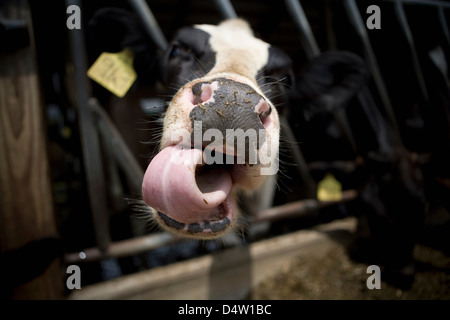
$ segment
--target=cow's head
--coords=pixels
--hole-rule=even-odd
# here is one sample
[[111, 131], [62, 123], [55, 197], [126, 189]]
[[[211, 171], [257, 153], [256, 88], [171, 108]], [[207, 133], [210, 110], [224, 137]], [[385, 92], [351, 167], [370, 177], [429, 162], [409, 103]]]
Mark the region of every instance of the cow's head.
[[275, 174], [278, 169], [279, 119], [275, 104], [281, 103], [269, 98], [280, 99], [292, 77], [290, 60], [285, 54], [254, 36], [248, 24], [240, 19], [231, 19], [216, 25], [198, 25], [181, 29], [176, 35], [162, 61], [162, 75], [168, 87], [177, 89], [166, 111], [159, 153], [153, 158], [146, 171], [142, 188], [143, 199], [154, 211], [154, 219], [163, 228], [180, 235], [205, 239], [219, 237], [232, 229], [239, 217], [239, 211], [236, 199], [236, 190], [253, 190], [259, 187], [269, 175]]

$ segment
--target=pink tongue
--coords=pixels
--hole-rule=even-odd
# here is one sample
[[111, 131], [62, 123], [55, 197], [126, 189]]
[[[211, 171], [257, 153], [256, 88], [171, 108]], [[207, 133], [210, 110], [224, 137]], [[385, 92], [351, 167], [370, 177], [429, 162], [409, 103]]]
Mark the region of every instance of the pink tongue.
[[144, 176], [142, 188], [143, 200], [150, 206], [179, 222], [188, 224], [203, 221], [213, 221], [225, 218], [227, 205], [219, 206], [228, 198], [232, 185], [231, 175], [223, 168], [214, 168], [207, 172], [196, 177], [195, 168], [201, 162], [203, 154], [201, 150], [195, 149], [185, 149], [177, 145], [165, 148], [156, 155], [149, 165]]

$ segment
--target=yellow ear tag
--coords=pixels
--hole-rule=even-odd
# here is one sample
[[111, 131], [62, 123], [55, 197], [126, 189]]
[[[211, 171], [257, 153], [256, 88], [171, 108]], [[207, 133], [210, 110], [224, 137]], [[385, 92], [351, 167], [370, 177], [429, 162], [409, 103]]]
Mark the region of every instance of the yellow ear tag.
[[87, 72], [88, 77], [95, 81], [117, 96], [122, 97], [124, 96], [135, 81], [137, 77], [135, 70], [133, 68], [133, 54], [129, 49], [125, 49], [117, 53], [109, 53], [105, 52], [101, 54]]
[[324, 179], [319, 182], [317, 188], [317, 199], [321, 201], [340, 201], [342, 198], [342, 187], [341, 183], [337, 180], [335, 178], [331, 173], [327, 173], [324, 178]]

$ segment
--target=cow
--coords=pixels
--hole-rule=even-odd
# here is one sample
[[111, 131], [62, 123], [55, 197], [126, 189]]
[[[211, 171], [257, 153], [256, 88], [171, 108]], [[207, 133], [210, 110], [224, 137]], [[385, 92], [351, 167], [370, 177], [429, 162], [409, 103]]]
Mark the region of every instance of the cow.
[[[163, 94], [169, 98], [163, 116], [158, 150], [146, 168], [142, 186], [142, 198], [153, 220], [163, 229], [184, 237], [203, 239], [220, 238], [231, 230], [238, 230], [245, 218], [241, 212], [240, 196], [257, 192], [278, 170], [280, 142], [280, 116], [290, 117], [297, 114], [289, 110], [300, 108], [293, 97], [296, 90], [292, 59], [283, 51], [256, 37], [248, 22], [240, 18], [225, 20], [216, 25], [201, 24], [184, 27], [177, 31], [166, 50], [155, 57], [136, 19], [130, 19], [130, 15], [116, 9], [103, 9], [92, 19], [98, 23], [113, 24], [119, 38], [104, 37], [106, 50], [118, 51], [127, 46], [135, 53], [135, 66], [139, 78], [148, 78], [148, 73], [156, 75], [166, 90]], [[339, 73], [337, 86], [324, 84], [323, 90], [310, 94], [323, 96], [323, 101], [331, 101], [340, 97], [345, 101], [360, 89], [358, 76], [354, 69], [336, 68], [336, 63], [326, 61], [348, 59], [348, 54], [337, 53], [325, 55], [321, 61], [321, 69], [327, 69], [331, 80], [334, 73]], [[91, 33], [100, 34], [111, 27], [103, 27]], [[314, 88], [305, 87], [302, 92], [306, 93]], [[160, 66], [155, 71], [154, 65]]]
[[[416, 153], [407, 149], [389, 122], [383, 115], [375, 103], [370, 103], [364, 85], [370, 83], [370, 76], [365, 62], [355, 54], [344, 52], [326, 52], [305, 66], [296, 84], [296, 96], [298, 107], [291, 110], [291, 121], [299, 123], [296, 129], [297, 139], [303, 142], [302, 147], [311, 174], [316, 181], [321, 180], [326, 173], [333, 173], [345, 189], [357, 189], [359, 197], [346, 208], [358, 218], [358, 226], [354, 241], [349, 247], [349, 255], [356, 260], [378, 265], [382, 268], [384, 280], [401, 287], [408, 288], [414, 279], [413, 249], [422, 228], [426, 204], [423, 167], [429, 162], [429, 155]], [[359, 102], [354, 104], [355, 96], [359, 93]], [[366, 102], [364, 107], [360, 101]]]
[[154, 211], [154, 218], [164, 229], [189, 237], [207, 239], [220, 237], [236, 226], [240, 215], [236, 197], [238, 190], [245, 192], [254, 190], [261, 186], [269, 175], [276, 174], [278, 167], [278, 158], [280, 123], [275, 101], [280, 101], [289, 89], [288, 85], [292, 78], [292, 62], [284, 52], [255, 37], [248, 23], [241, 19], [230, 19], [215, 25], [197, 25], [183, 28], [178, 31], [161, 61], [162, 79], [167, 87], [176, 91], [166, 110], [159, 152], [150, 163], [144, 176], [142, 190], [143, 199]]

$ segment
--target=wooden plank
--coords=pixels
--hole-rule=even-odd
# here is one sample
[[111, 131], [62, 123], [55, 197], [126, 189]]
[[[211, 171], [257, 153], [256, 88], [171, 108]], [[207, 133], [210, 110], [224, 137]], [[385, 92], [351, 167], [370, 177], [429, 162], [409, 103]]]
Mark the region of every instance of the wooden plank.
[[325, 256], [335, 245], [336, 240], [342, 242], [348, 241], [356, 226], [356, 221], [353, 217], [321, 225], [317, 230], [303, 230], [289, 234], [257, 242], [248, 246], [235, 248], [183, 262], [156, 268], [97, 284], [91, 285], [77, 290], [70, 295], [68, 299], [197, 299], [242, 299], [247, 295], [250, 289], [258, 284], [267, 277], [274, 274], [294, 257], [301, 256], [307, 258], [313, 256]]
[[[81, 262], [89, 262], [109, 258], [117, 258], [145, 252], [166, 245], [184, 240], [182, 237], [175, 236], [170, 233], [163, 232], [163, 233], [152, 234], [113, 242], [109, 245], [107, 252], [101, 252], [98, 247], [87, 248], [81, 251], [84, 253], [83, 258], [80, 257], [79, 252], [69, 253], [65, 255], [64, 259], [66, 264], [75, 264]], [[309, 215], [318, 210], [331, 206], [340, 204], [354, 200], [357, 196], [357, 190], [350, 189], [342, 192], [342, 199], [339, 201], [319, 201], [315, 199], [305, 199], [284, 204], [266, 209], [258, 212], [250, 221], [250, 223], [261, 222], [270, 222], [302, 216]], [[137, 212], [142, 204], [137, 203], [135, 210]]]
[[[0, 59], [0, 240], [2, 252], [16, 249], [31, 241], [56, 235], [56, 229], [53, 208], [48, 159], [46, 151], [45, 136], [46, 130], [43, 120], [43, 107], [37, 73], [33, 46], [31, 45], [14, 53], [2, 55]], [[15, 289], [13, 298], [22, 299], [46, 299], [62, 297], [62, 279], [58, 263], [53, 263], [43, 275]], [[16, 0], [6, 2], [1, 6], [2, 18], [15, 19], [23, 19], [27, 21], [28, 28], [31, 32], [30, 14], [27, 1]], [[30, 269], [34, 263], [30, 261]]]

